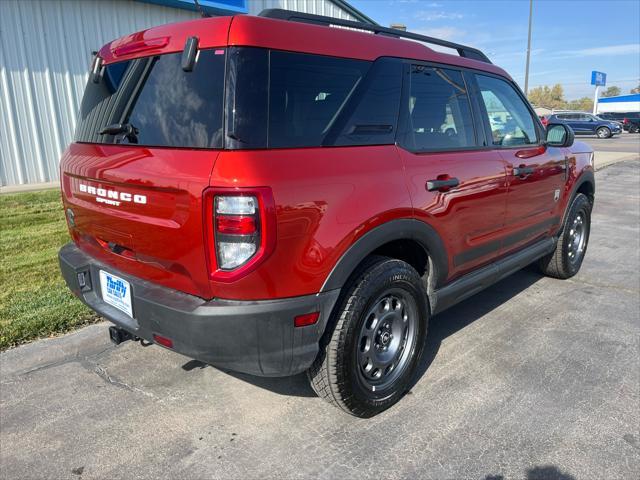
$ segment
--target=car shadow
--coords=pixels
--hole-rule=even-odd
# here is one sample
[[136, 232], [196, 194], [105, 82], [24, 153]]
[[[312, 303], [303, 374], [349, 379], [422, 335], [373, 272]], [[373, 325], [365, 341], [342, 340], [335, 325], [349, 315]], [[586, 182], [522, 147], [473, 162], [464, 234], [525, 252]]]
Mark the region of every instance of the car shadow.
[[[558, 467], [551, 465], [545, 465], [541, 466], [535, 466], [526, 470], [526, 480], [577, 480], [574, 476], [566, 472], [561, 471]], [[500, 474], [488, 475], [483, 480], [506, 480], [504, 476]]]
[[[444, 340], [487, 314], [538, 281], [542, 276], [534, 267], [527, 267], [466, 300], [431, 318], [424, 353], [413, 381], [408, 389], [409, 391], [420, 380], [436, 357], [441, 345]], [[288, 377], [261, 377], [219, 369], [223, 373], [283, 396], [312, 397], [316, 396], [310, 386], [304, 373]], [[184, 370], [189, 371], [198, 368], [204, 368], [208, 365], [192, 360], [181, 366]]]

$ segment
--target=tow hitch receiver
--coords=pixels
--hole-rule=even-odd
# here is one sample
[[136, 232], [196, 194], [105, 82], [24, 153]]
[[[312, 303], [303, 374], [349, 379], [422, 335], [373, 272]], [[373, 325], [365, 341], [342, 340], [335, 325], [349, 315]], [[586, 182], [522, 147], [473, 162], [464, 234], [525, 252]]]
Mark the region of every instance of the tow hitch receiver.
[[110, 339], [116, 346], [126, 341], [131, 340], [135, 340], [139, 339], [127, 331], [118, 327], [114, 326], [109, 326], [109, 333]]

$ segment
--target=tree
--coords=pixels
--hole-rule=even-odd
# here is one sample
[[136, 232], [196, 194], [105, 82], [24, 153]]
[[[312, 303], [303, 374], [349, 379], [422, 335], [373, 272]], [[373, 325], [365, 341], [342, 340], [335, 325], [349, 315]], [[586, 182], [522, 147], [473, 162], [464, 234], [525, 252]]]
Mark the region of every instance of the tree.
[[632, 94], [636, 94], [640, 93], [640, 83], [638, 86], [630, 90], [631, 95]]
[[566, 103], [562, 85], [557, 84], [552, 87], [546, 86], [540, 86], [530, 90], [528, 96], [530, 102], [536, 105], [554, 109], [560, 109], [565, 107]]
[[615, 86], [610, 86], [600, 95], [603, 97], [610, 97], [617, 96], [621, 94], [621, 90], [619, 87]]
[[566, 108], [570, 110], [582, 111], [587, 112], [593, 112], [593, 99], [589, 97], [582, 97], [582, 98], [574, 100], [568, 102]]

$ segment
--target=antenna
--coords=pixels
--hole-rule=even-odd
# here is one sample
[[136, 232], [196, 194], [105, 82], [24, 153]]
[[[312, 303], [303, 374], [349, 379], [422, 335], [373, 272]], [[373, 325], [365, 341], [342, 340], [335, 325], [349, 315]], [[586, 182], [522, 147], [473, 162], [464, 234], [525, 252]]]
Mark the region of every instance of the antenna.
[[198, 0], [194, 0], [194, 4], [196, 8], [196, 10], [200, 13], [203, 18], [207, 18], [212, 16], [208, 14], [208, 13], [204, 11], [200, 5]]

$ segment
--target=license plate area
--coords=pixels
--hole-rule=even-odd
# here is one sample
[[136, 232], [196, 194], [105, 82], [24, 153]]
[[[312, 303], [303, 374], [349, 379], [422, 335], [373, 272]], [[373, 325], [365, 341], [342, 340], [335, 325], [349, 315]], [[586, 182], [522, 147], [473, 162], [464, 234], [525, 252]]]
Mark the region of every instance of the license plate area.
[[129, 282], [115, 275], [103, 270], [99, 270], [101, 291], [103, 301], [125, 313], [130, 317], [133, 318], [131, 288]]

